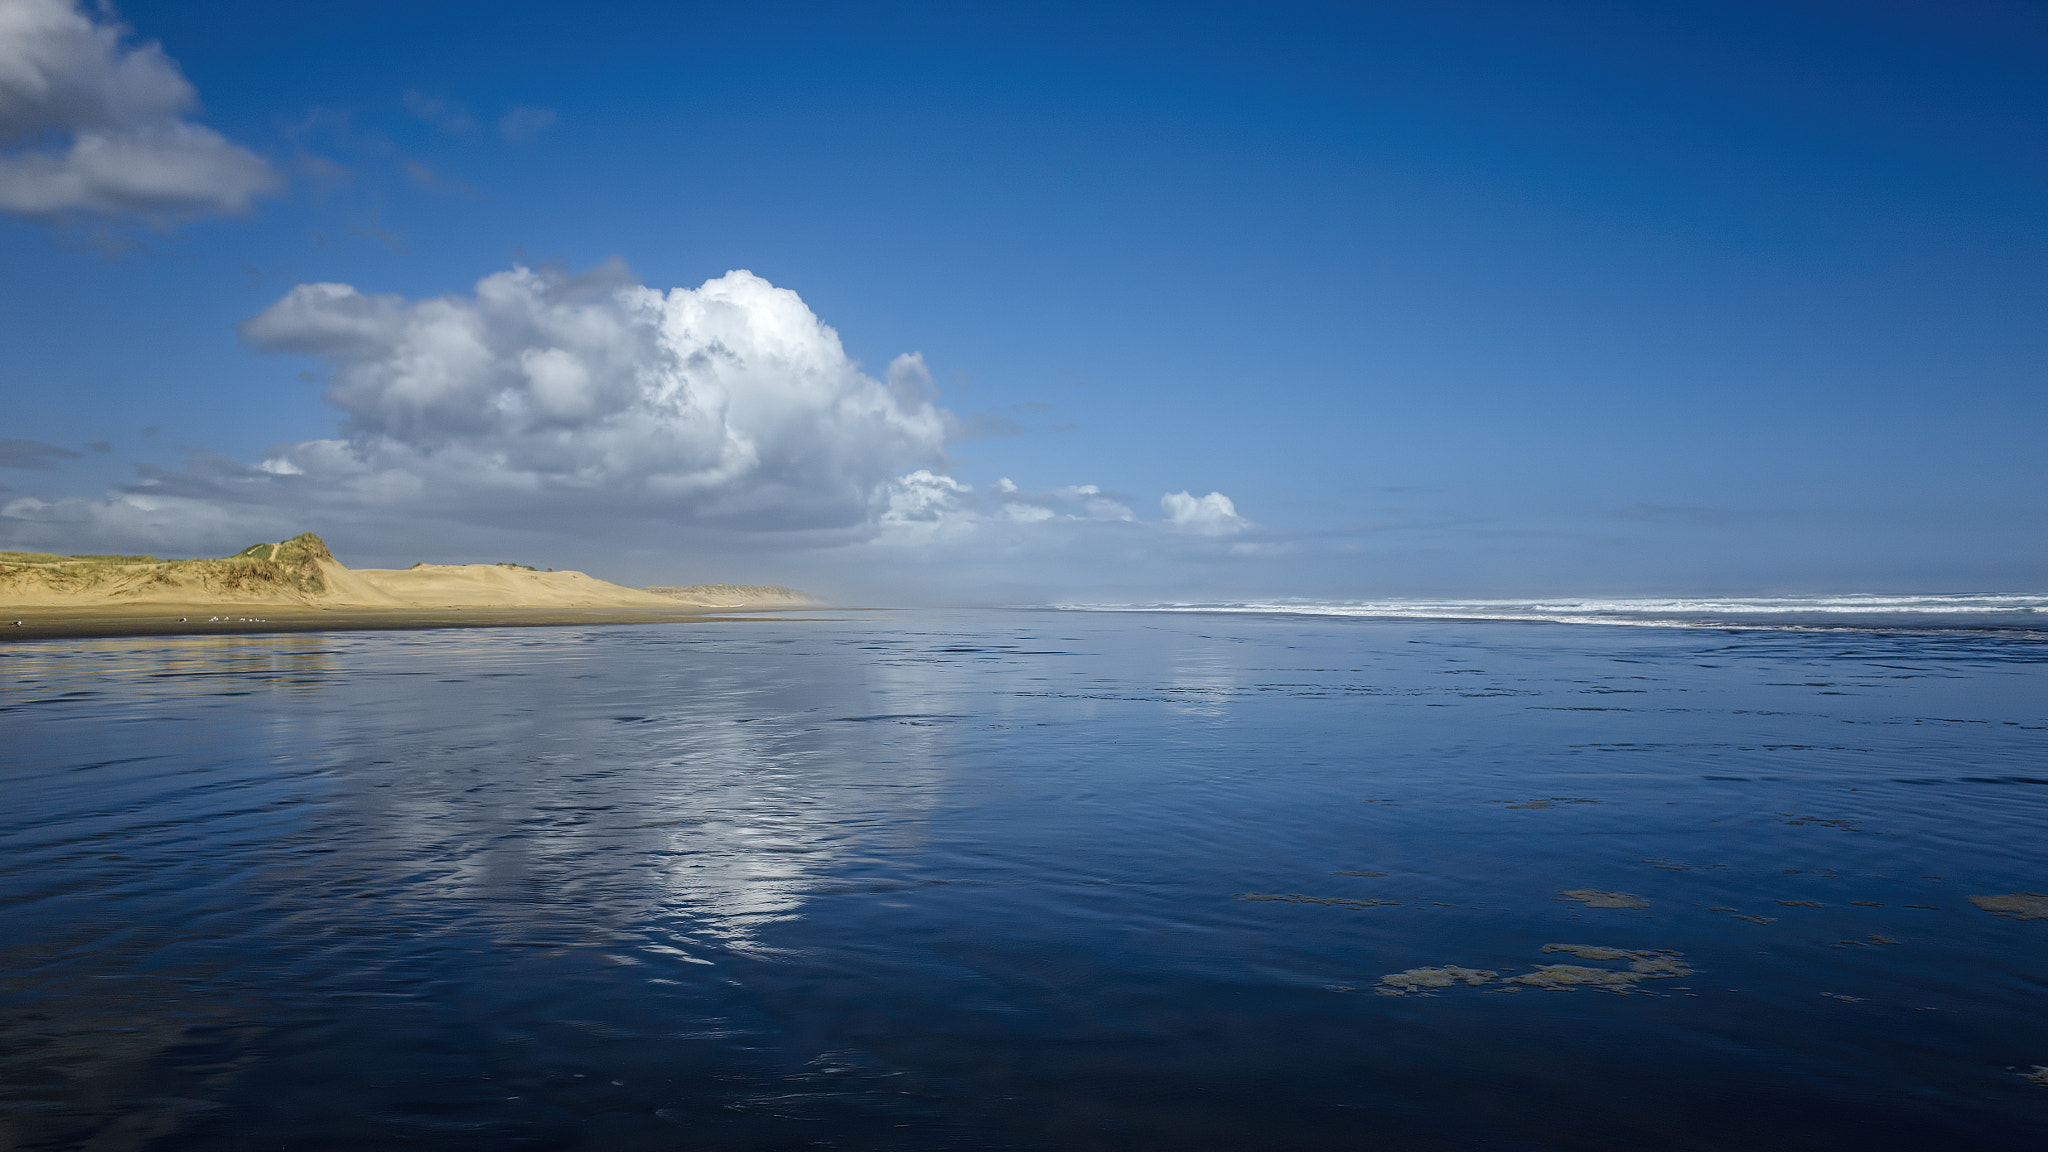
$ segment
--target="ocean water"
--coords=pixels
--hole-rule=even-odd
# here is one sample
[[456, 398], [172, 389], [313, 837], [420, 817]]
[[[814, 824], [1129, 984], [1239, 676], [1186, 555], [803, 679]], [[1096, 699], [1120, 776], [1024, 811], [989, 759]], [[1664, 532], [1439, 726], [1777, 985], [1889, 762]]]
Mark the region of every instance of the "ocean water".
[[0, 645], [0, 1147], [15, 1149], [1825, 1149], [2034, 1148], [2047, 1132], [2048, 914], [2048, 866], [2048, 635], [2018, 627], [1629, 626], [1215, 611], [897, 613], [641, 627], [174, 638]]

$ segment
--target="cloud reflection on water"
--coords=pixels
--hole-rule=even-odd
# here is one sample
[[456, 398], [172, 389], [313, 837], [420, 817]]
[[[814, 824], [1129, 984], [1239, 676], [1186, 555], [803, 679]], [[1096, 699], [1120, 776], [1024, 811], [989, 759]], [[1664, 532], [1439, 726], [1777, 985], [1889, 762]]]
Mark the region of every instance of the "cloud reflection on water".
[[931, 804], [930, 789], [942, 776], [942, 729], [906, 716], [929, 711], [942, 682], [913, 668], [874, 666], [824, 643], [808, 654], [814, 675], [796, 699], [788, 682], [763, 675], [743, 646], [696, 645], [677, 634], [650, 633], [630, 673], [580, 656], [575, 635], [470, 634], [461, 648], [395, 653], [412, 645], [394, 637], [376, 661], [382, 675], [357, 675], [332, 709], [356, 720], [327, 744], [353, 843], [375, 845], [364, 866], [405, 875], [404, 899], [445, 904], [454, 920], [484, 919], [506, 939], [594, 940], [627, 937], [689, 952], [758, 952], [763, 928], [798, 915], [808, 895], [835, 866], [901, 843]]

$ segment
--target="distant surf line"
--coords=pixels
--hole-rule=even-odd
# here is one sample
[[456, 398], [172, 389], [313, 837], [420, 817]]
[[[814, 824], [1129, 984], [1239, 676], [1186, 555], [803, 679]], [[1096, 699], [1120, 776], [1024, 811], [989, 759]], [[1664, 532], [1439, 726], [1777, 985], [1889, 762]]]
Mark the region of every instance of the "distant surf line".
[[1993, 628], [2003, 630], [2048, 631], [2048, 594], [1977, 593], [1945, 595], [1863, 595], [1691, 598], [1582, 598], [1451, 600], [1396, 599], [1351, 601], [1273, 600], [1053, 605], [1065, 611], [1267, 615], [1418, 620], [1525, 622], [1657, 627], [1829, 630], [1862, 627], [1948, 630]]

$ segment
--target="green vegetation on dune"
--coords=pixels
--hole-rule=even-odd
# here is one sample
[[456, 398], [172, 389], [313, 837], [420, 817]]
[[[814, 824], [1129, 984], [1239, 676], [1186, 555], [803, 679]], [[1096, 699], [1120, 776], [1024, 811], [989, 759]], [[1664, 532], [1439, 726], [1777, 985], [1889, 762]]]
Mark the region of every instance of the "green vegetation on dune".
[[315, 534], [308, 532], [282, 542], [257, 544], [243, 550], [229, 559], [258, 559], [290, 564], [313, 560], [333, 561], [335, 558], [322, 539]]
[[[354, 573], [343, 567], [319, 536], [305, 532], [287, 540], [254, 544], [226, 557], [166, 560], [151, 556], [0, 553], [0, 604], [20, 607], [227, 604], [320, 607], [553, 607], [572, 606], [661, 607], [661, 599], [578, 573], [541, 573], [535, 566], [506, 561], [493, 565], [420, 563], [400, 573], [373, 568]], [[680, 607], [789, 606], [812, 603], [802, 592], [778, 586], [705, 585], [648, 589]]]
[[148, 555], [92, 554], [63, 555], [44, 553], [0, 551], [0, 564], [41, 564], [77, 562], [124, 563], [164, 563], [162, 559]]
[[103, 596], [117, 600], [162, 600], [185, 596], [204, 598], [261, 599], [318, 597], [329, 590], [319, 563], [335, 561], [331, 552], [317, 534], [305, 533], [283, 542], [254, 545], [231, 557], [165, 561], [148, 555], [61, 555], [38, 553], [0, 553], [0, 597]]

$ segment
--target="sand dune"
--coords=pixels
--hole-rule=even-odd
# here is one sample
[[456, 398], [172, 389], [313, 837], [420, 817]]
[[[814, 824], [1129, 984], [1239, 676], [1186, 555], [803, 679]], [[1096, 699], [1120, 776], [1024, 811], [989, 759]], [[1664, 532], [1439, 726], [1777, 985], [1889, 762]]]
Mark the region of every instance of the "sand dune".
[[280, 543], [255, 545], [234, 556], [218, 559], [164, 560], [149, 556], [63, 556], [29, 553], [0, 553], [0, 607], [76, 609], [138, 605], [214, 606], [238, 609], [287, 608], [387, 610], [621, 608], [674, 611], [695, 607], [788, 606], [810, 602], [803, 594], [781, 587], [716, 585], [641, 591], [574, 571], [546, 572], [511, 564], [416, 565], [406, 569], [349, 569], [338, 562], [318, 535], [307, 533]]
[[542, 572], [516, 566], [488, 564], [440, 565], [422, 563], [406, 569], [357, 569], [350, 572], [375, 594], [399, 603], [422, 607], [675, 607], [675, 601], [645, 591], [613, 584], [576, 571]]
[[231, 557], [215, 559], [164, 560], [149, 556], [90, 555], [78, 556], [0, 552], [0, 604], [12, 606], [66, 606], [140, 604], [214, 604], [234, 606], [333, 604], [395, 606], [399, 603], [364, 582], [337, 562], [319, 537], [309, 533], [281, 543], [256, 545]]

